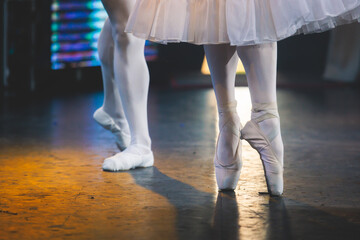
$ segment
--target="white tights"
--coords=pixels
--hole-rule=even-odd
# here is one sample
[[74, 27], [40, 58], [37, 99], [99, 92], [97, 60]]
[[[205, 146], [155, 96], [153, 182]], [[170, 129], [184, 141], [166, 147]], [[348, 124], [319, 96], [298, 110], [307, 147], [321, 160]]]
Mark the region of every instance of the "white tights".
[[244, 65], [248, 82], [252, 103], [265, 103], [276, 102], [276, 75], [277, 53], [277, 43], [268, 43], [266, 44], [234, 47], [226, 44], [216, 45], [208, 45], [204, 46], [211, 74], [217, 101], [219, 107], [235, 101], [234, 86], [235, 88], [235, 77], [238, 60], [237, 55], [240, 57]]
[[149, 74], [144, 55], [144, 48], [145, 42], [129, 34], [124, 33], [125, 28], [130, 11], [134, 4], [135, 0], [101, 0], [109, 16], [103, 28], [99, 39], [98, 46], [104, 84], [104, 101], [103, 108], [125, 132], [130, 131], [131, 137], [131, 141], [128, 151], [134, 150], [138, 153], [145, 153], [150, 151], [151, 145], [151, 140], [149, 136], [147, 118], [147, 102], [149, 82]]
[[[277, 116], [276, 81], [277, 51], [277, 43], [266, 43], [266, 44], [247, 46], [231, 46], [227, 44], [217, 45], [208, 45], [204, 46], [205, 51], [211, 73], [213, 85], [217, 99], [218, 109], [223, 109], [236, 103], [235, 98], [235, 78], [237, 63], [237, 54], [243, 62], [245, 69], [253, 107], [252, 120], [269, 112]], [[259, 124], [260, 129], [268, 136], [273, 134], [274, 129], [280, 130], [280, 123], [279, 118], [270, 118], [262, 121]], [[273, 148], [281, 160], [283, 156], [283, 147], [280, 133], [278, 135], [271, 144]], [[219, 111], [219, 123], [223, 117], [221, 111]], [[268, 108], [265, 106], [272, 106]]]
[[[278, 116], [277, 100], [276, 89], [277, 59], [277, 42], [273, 43], [269, 43], [258, 45], [238, 47], [237, 50], [239, 56], [243, 62], [246, 73], [253, 108], [252, 111], [251, 118], [255, 119], [268, 113]], [[274, 152], [281, 161], [282, 165], [283, 157], [283, 145], [280, 128], [280, 119], [278, 118], [268, 118], [258, 123], [259, 126], [263, 133], [271, 139], [272, 139], [275, 134], [277, 136], [272, 140], [270, 144]]]

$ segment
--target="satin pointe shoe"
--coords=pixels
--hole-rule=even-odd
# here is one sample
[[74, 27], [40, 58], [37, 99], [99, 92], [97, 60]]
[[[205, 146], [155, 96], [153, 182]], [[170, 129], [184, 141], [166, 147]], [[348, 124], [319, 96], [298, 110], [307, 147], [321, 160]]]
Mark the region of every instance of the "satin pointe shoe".
[[94, 120], [100, 125], [107, 130], [108, 130], [113, 133], [116, 137], [116, 144], [118, 148], [122, 151], [126, 149], [129, 145], [131, 140], [131, 136], [127, 133], [126, 133], [117, 125], [112, 117], [104, 111], [102, 107], [101, 107], [95, 111], [93, 115]]
[[236, 111], [236, 101], [224, 107], [219, 107], [219, 134], [216, 146], [214, 160], [215, 172], [217, 183], [219, 190], [235, 190], [239, 179], [242, 166], [242, 158], [241, 154], [242, 150], [242, 144], [240, 139], [241, 133], [240, 131], [242, 127], [241, 123]]
[[[260, 155], [263, 166], [268, 191], [271, 196], [281, 196], [283, 192], [283, 141], [282, 143], [280, 128], [279, 117], [276, 103], [271, 103], [269, 104], [254, 104], [252, 112], [252, 118], [244, 127], [241, 131], [241, 138], [246, 140]], [[266, 125], [268, 129], [264, 129], [262, 131], [259, 124], [269, 119], [277, 119]], [[271, 124], [275, 122], [278, 124]], [[267, 134], [263, 131], [266, 130]]]

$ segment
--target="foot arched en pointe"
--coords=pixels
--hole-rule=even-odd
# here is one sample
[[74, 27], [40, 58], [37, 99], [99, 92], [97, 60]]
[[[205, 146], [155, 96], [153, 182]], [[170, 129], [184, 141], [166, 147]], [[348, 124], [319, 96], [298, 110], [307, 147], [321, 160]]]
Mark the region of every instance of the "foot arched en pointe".
[[242, 150], [242, 146], [240, 138], [242, 125], [236, 111], [236, 107], [237, 103], [235, 101], [223, 106], [219, 106], [219, 134], [215, 151], [214, 161], [216, 178], [219, 190], [235, 190], [239, 179], [242, 166], [242, 158], [241, 154]]
[[276, 103], [269, 103], [265, 104], [253, 104], [252, 118], [244, 127], [241, 131], [241, 138], [246, 140], [260, 155], [264, 170], [265, 177], [269, 194], [272, 196], [281, 196], [283, 192], [283, 144], [281, 136], [279, 116]]

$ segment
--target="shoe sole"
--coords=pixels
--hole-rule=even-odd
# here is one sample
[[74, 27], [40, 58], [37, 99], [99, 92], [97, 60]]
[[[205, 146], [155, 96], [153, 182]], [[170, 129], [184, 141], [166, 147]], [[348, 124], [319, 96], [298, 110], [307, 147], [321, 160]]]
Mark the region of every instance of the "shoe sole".
[[[218, 181], [218, 178], [216, 178], [217, 180], [219, 191], [228, 191], [235, 190], [237, 186], [241, 173], [241, 169], [237, 170], [222, 168], [216, 167], [215, 165], [215, 173], [217, 177], [220, 171], [222, 176], [226, 176], [221, 179], [221, 181]], [[219, 184], [219, 182], [223, 183], [224, 184]]]

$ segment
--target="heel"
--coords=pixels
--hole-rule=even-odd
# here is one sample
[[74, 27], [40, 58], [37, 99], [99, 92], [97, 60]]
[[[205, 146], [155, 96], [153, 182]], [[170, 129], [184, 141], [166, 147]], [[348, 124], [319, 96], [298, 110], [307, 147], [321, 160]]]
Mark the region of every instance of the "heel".
[[143, 158], [143, 164], [142, 164], [138, 167], [149, 167], [153, 166], [154, 162], [154, 157], [152, 151], [151, 153], [147, 154], [141, 158]]

